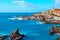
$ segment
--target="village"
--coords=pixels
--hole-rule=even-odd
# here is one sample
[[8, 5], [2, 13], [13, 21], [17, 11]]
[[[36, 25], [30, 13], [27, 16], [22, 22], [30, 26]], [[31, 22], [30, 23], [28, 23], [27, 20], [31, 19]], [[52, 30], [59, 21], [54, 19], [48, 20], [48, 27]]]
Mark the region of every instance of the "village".
[[48, 23], [56, 24], [60, 24], [60, 9], [56, 8], [54, 9], [53, 7], [53, 9], [43, 12], [41, 12], [34, 14], [30, 16], [23, 16], [22, 19], [25, 20], [40, 20], [41, 22]]

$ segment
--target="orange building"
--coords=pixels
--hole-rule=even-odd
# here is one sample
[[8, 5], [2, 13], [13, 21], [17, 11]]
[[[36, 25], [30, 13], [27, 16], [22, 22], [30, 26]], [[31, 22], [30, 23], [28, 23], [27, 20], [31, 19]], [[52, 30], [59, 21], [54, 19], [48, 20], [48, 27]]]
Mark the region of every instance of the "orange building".
[[49, 13], [56, 14], [54, 15], [60, 16], [60, 9], [51, 9], [53, 10], [49, 10]]

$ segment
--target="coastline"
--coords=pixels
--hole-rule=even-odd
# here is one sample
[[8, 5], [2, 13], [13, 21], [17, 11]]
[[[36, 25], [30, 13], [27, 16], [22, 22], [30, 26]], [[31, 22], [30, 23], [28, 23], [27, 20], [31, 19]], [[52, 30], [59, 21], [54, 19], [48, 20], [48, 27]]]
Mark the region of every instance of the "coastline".
[[58, 13], [54, 13], [57, 12], [55, 11], [60, 12], [60, 9], [51, 9], [53, 10], [49, 10], [45, 12], [41, 12], [33, 14], [30, 16], [22, 16], [22, 19], [25, 20], [40, 20], [42, 22], [48, 24], [46, 23], [51, 24], [60, 24], [60, 15], [59, 17]]

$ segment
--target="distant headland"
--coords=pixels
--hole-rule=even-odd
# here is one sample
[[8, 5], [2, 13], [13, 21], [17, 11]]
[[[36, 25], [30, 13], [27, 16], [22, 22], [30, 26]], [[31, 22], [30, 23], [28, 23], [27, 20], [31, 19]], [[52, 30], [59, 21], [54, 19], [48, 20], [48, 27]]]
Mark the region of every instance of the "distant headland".
[[[60, 9], [58, 8], [54, 8], [49, 10], [48, 10], [44, 12], [39, 12], [35, 14], [33, 14], [29, 16], [23, 16], [21, 17], [23, 21], [24, 20], [39, 20], [44, 23], [51, 24], [60, 24]], [[16, 17], [16, 21], [18, 18], [19, 17]]]

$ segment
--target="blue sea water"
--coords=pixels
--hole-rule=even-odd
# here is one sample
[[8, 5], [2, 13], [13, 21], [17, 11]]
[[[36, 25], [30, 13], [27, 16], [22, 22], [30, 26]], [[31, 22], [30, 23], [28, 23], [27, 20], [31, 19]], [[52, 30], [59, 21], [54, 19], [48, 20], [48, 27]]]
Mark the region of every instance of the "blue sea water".
[[[59, 24], [43, 24], [38, 20], [11, 20], [7, 19], [15, 16], [23, 16], [27, 15], [28, 16], [33, 14], [35, 13], [0, 13], [0, 36], [7, 35], [8, 35], [12, 34], [13, 30], [14, 30], [18, 28], [20, 33], [23, 34], [25, 34], [25, 37], [22, 39], [27, 40], [57, 40], [55, 39], [59, 36], [56, 35], [52, 35], [54, 36], [49, 35], [50, 28], [53, 26], [57, 26], [55, 25], [59, 26]], [[7, 38], [6, 40], [8, 40]]]

